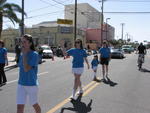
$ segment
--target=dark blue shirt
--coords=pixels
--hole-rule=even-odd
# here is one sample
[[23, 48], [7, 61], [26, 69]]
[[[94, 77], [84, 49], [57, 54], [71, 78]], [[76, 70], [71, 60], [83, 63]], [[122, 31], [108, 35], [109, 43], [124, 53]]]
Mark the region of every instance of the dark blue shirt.
[[20, 56], [20, 59], [18, 65], [20, 69], [19, 74], [19, 79], [18, 84], [26, 86], [33, 86], [38, 85], [37, 75], [38, 69], [38, 56], [37, 52], [33, 51], [30, 51], [27, 55], [27, 64], [31, 66], [32, 68], [27, 72], [24, 71], [23, 60], [23, 55]]
[[88, 56], [87, 55], [85, 51], [86, 50], [81, 49], [73, 48], [69, 50], [68, 49], [67, 53], [72, 56], [73, 56], [73, 58], [72, 65], [73, 63], [72, 67], [75, 68], [79, 68], [84, 67], [84, 58]]
[[5, 65], [5, 56], [7, 53], [7, 49], [5, 48], [0, 48], [0, 63], [4, 63]]
[[110, 50], [110, 48], [103, 48], [105, 47], [99, 49], [99, 51], [100, 55], [101, 53], [101, 58], [109, 58], [111, 53]]
[[97, 59], [93, 59], [91, 63], [92, 67], [92, 68], [98, 66], [99, 62]]

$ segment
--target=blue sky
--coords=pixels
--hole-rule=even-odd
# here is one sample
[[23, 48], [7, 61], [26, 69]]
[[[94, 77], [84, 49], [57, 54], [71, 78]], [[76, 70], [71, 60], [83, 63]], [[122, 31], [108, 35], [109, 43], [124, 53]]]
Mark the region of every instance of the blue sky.
[[[126, 38], [126, 34], [128, 33], [130, 38], [134, 41], [138, 41], [140, 42], [144, 40], [146, 40], [150, 41], [150, 21], [149, 23], [150, 17], [150, 13], [146, 14], [120, 14], [105, 13], [104, 16], [104, 21], [106, 21], [106, 18], [112, 18], [107, 22], [114, 27], [115, 27], [115, 39], [120, 38], [121, 38], [121, 23], [125, 23], [124, 30], [124, 38]], [[50, 21], [57, 20], [57, 18], [63, 18], [64, 16], [64, 11], [63, 13], [64, 7], [64, 6], [53, 1], [57, 1], [62, 3], [63, 4], [70, 4], [74, 3], [74, 0], [29, 0], [25, 0], [25, 10], [28, 16], [26, 20], [25, 18], [25, 25], [29, 27], [30, 27], [34, 24], [41, 23], [39, 22], [46, 21]], [[150, 1], [148, 0], [106, 0], [104, 3], [104, 12], [150, 12]], [[98, 0], [78, 0], [78, 3], [88, 3], [95, 8], [100, 11], [101, 11], [101, 3], [98, 2]], [[18, 28], [18, 25], [13, 26], [7, 19], [4, 19], [4, 28], [13, 27]], [[15, 3], [21, 5], [21, 0], [6, 0], [10, 3]], [[21, 18], [21, 15], [17, 15], [20, 16]]]

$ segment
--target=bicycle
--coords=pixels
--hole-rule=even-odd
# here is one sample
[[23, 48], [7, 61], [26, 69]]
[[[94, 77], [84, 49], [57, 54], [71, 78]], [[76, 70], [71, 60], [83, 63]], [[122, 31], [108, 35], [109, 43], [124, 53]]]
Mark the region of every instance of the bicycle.
[[143, 54], [139, 54], [138, 59], [138, 66], [140, 71], [142, 67], [142, 65], [144, 62], [144, 55]]

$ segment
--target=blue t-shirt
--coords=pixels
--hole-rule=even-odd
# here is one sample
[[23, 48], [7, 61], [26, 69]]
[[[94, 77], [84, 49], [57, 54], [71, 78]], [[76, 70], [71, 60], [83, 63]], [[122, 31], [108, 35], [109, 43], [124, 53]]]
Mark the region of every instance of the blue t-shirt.
[[93, 59], [91, 63], [92, 67], [93, 69], [93, 67], [97, 67], [99, 63], [100, 62], [96, 59]]
[[99, 51], [100, 55], [101, 53], [101, 58], [109, 58], [110, 56], [110, 49], [108, 48], [103, 48], [105, 47], [99, 49]]
[[73, 48], [69, 50], [68, 49], [67, 53], [72, 56], [73, 56], [73, 58], [72, 65], [73, 63], [72, 67], [75, 68], [80, 68], [84, 67], [84, 58], [88, 56], [87, 55], [85, 51], [86, 50], [81, 49]]
[[7, 53], [7, 49], [5, 48], [0, 48], [0, 63], [5, 63], [5, 56]]
[[37, 73], [38, 69], [38, 53], [34, 51], [30, 51], [27, 55], [27, 64], [31, 66], [33, 68], [31, 69], [27, 72], [24, 71], [23, 62], [23, 55], [20, 56], [20, 59], [18, 65], [20, 69], [19, 73], [19, 77], [18, 84], [26, 86], [33, 86], [38, 85]]

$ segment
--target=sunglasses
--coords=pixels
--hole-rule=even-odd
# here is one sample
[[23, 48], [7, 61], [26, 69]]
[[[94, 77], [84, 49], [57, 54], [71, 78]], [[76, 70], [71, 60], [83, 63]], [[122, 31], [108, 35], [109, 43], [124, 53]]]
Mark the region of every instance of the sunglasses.
[[81, 42], [74, 42], [79, 44]]

